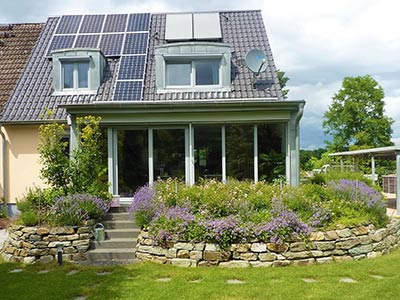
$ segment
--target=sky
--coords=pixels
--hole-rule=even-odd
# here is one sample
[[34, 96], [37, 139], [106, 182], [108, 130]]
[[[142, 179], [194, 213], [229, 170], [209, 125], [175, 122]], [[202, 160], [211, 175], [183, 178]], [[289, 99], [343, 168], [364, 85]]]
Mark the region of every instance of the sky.
[[16, 23], [45, 22], [47, 17], [70, 14], [120, 13], [149, 12], [169, 12], [219, 10], [261, 9], [264, 21], [277, 68], [285, 72], [290, 79], [287, 86], [289, 90], [288, 99], [293, 100], [306, 99], [306, 105], [301, 124], [300, 144], [302, 149], [314, 149], [325, 146], [324, 141], [329, 138], [324, 136], [322, 125], [323, 113], [327, 111], [334, 95], [340, 88], [344, 77], [370, 74], [385, 90], [385, 113], [396, 121], [393, 125], [393, 142], [400, 144], [400, 19], [398, 15], [400, 10], [400, 2], [395, 0], [338, 0], [332, 1], [310, 0], [252, 0], [240, 1], [226, 0], [212, 1], [172, 0], [168, 1], [158, 0], [62, 0], [15, 0], [11, 1], [1, 0], [0, 23]]

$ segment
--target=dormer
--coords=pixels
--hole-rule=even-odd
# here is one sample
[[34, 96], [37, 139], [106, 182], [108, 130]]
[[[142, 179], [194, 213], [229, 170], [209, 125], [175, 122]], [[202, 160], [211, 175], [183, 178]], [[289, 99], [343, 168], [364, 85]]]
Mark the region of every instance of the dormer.
[[106, 64], [106, 60], [100, 49], [90, 48], [75, 48], [73, 49], [60, 49], [52, 51], [53, 77], [53, 95], [79, 95], [96, 94], [104, 76], [104, 71]]

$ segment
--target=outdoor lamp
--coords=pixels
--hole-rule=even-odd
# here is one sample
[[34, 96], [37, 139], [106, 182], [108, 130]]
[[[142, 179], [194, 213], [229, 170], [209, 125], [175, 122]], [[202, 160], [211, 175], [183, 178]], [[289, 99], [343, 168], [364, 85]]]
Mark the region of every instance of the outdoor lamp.
[[58, 265], [61, 266], [62, 266], [63, 262], [62, 261], [63, 245], [64, 244], [57, 244], [57, 255]]

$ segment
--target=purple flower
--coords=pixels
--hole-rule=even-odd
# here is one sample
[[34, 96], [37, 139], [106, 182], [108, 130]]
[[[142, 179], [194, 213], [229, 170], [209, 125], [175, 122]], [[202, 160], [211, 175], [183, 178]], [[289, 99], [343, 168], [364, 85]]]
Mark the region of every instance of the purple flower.
[[308, 236], [311, 232], [311, 230], [307, 224], [302, 221], [297, 214], [291, 211], [287, 210], [283, 210], [277, 215], [269, 222], [259, 225], [255, 227], [254, 232], [256, 237], [269, 237], [271, 242], [280, 244], [291, 237], [301, 237]]
[[155, 194], [155, 191], [153, 187], [147, 184], [137, 189], [133, 196], [133, 200], [131, 205], [128, 210], [130, 214], [145, 210], [150, 210], [150, 211], [154, 209], [153, 199]]
[[332, 216], [332, 211], [328, 208], [323, 207], [316, 204], [314, 204], [312, 208], [314, 212], [309, 221], [310, 221], [310, 225], [315, 228], [321, 226], [325, 225], [328, 221], [329, 222]]
[[380, 209], [385, 207], [382, 194], [376, 190], [370, 187], [366, 183], [356, 180], [350, 180], [342, 179], [337, 182], [331, 181], [329, 182], [328, 186], [338, 193], [347, 200], [356, 202], [360, 204], [364, 205], [368, 208], [376, 208]]

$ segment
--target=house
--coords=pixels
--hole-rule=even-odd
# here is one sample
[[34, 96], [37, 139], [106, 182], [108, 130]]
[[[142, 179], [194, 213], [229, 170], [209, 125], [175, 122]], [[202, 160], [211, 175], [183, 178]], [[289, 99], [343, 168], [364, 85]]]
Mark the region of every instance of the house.
[[[14, 91], [19, 78], [25, 66], [29, 56], [38, 39], [39, 35], [45, 24], [31, 24], [14, 24], [0, 25], [0, 110], [2, 109]], [[8, 189], [5, 179], [10, 171], [7, 169], [8, 163], [2, 159], [0, 163], [2, 170], [0, 173], [0, 196], [7, 197], [7, 193], [4, 190], [4, 188]], [[2, 127], [1, 134], [1, 138], [0, 157], [5, 158], [6, 143], [10, 142], [9, 138], [5, 136], [9, 133]], [[19, 154], [23, 155], [23, 153], [17, 152], [13, 152], [10, 159], [16, 158]], [[9, 144], [7, 147], [7, 152], [11, 149]], [[13, 184], [18, 184], [18, 179], [17, 182], [13, 182]], [[18, 166], [14, 165], [12, 166], [18, 168]]]
[[[299, 185], [299, 124], [305, 102], [301, 100], [292, 101], [283, 99], [270, 46], [260, 10], [242, 11], [139, 14], [73, 15], [49, 18], [32, 53], [13, 94], [5, 106], [0, 120], [7, 142], [5, 165], [6, 198], [12, 202], [34, 184], [41, 185], [39, 174], [38, 125], [55, 118], [69, 126], [70, 150], [76, 146], [76, 118], [88, 114], [101, 116], [101, 124], [107, 136], [108, 174], [111, 193], [122, 198], [130, 196], [137, 187], [158, 178], [177, 177], [192, 185], [201, 178], [213, 178], [224, 181], [233, 178], [255, 180], [270, 179], [274, 171], [285, 176], [288, 184]], [[253, 72], [249, 68], [249, 53], [253, 48], [253, 60], [261, 67]], [[51, 116], [45, 114], [48, 108], [55, 113]]]

